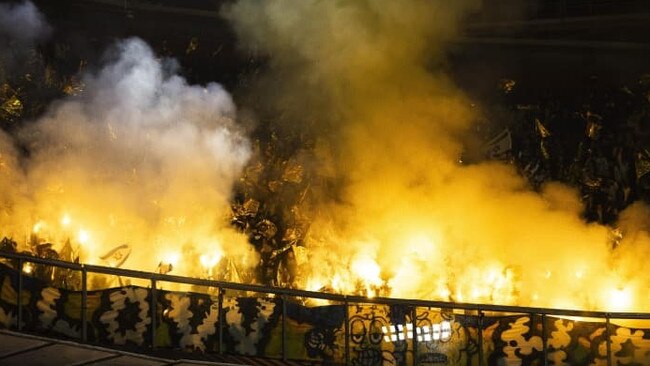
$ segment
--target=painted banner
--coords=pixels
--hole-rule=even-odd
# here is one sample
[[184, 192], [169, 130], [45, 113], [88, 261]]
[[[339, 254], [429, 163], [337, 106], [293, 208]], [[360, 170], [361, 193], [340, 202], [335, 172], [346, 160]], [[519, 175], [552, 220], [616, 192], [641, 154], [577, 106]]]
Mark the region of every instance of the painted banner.
[[[152, 337], [157, 348], [191, 352], [204, 355], [221, 354], [281, 359], [284, 350], [287, 359], [301, 361], [306, 364], [346, 364], [358, 366], [393, 365], [478, 365], [481, 356], [485, 365], [543, 365], [545, 356], [549, 365], [607, 365], [607, 338], [609, 333], [612, 365], [650, 365], [650, 329], [625, 326], [612, 321], [606, 331], [606, 322], [588, 321], [531, 315], [487, 315], [481, 318], [449, 309], [428, 308], [375, 304], [348, 304], [347, 313], [344, 304], [310, 306], [297, 299], [287, 300], [283, 310], [282, 299], [226, 291], [220, 309], [218, 295], [199, 292], [177, 292], [158, 289], [155, 293], [156, 322], [152, 322], [152, 292], [150, 288], [132, 286], [87, 291], [87, 325], [88, 343], [132, 349], [152, 346]], [[79, 340], [81, 335], [82, 296], [80, 291], [52, 287], [26, 273], [23, 277], [23, 290], [20, 296], [22, 308], [22, 330], [53, 337]], [[3, 263], [0, 267], [0, 327], [17, 329], [18, 272]]]

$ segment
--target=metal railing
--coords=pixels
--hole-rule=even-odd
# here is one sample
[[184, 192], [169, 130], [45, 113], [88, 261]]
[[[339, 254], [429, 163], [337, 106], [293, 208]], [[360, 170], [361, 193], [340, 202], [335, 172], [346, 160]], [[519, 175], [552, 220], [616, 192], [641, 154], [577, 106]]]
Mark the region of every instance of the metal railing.
[[[349, 306], [356, 304], [370, 304], [395, 305], [413, 307], [413, 332], [412, 337], [414, 344], [414, 356], [417, 351], [416, 342], [416, 320], [415, 311], [416, 307], [461, 310], [475, 312], [478, 317], [478, 332], [479, 364], [483, 366], [483, 345], [482, 322], [486, 313], [522, 314], [541, 317], [544, 363], [548, 363], [547, 352], [548, 331], [544, 320], [549, 316], [603, 319], [605, 323], [605, 332], [607, 355], [607, 364], [611, 365], [612, 359], [611, 338], [609, 332], [611, 319], [628, 320], [650, 320], [650, 313], [628, 312], [611, 312], [497, 305], [392, 298], [355, 296], [237, 283], [164, 274], [95, 265], [74, 263], [31, 256], [17, 253], [0, 251], [0, 258], [6, 258], [18, 262], [17, 329], [22, 331], [22, 301], [21, 296], [24, 285], [23, 267], [25, 263], [41, 264], [81, 272], [81, 342], [88, 342], [87, 333], [88, 321], [87, 317], [88, 285], [88, 273], [119, 276], [146, 280], [150, 282], [152, 300], [150, 310], [152, 319], [150, 339], [152, 348], [155, 348], [156, 324], [156, 291], [158, 282], [165, 282], [215, 288], [218, 294], [218, 336], [219, 352], [223, 354], [223, 299], [226, 290], [271, 294], [281, 299], [282, 313], [282, 359], [287, 360], [287, 332], [286, 328], [287, 308], [287, 297], [327, 300], [343, 304], [345, 316], [344, 330], [345, 334], [345, 365], [350, 364], [350, 351]], [[415, 363], [416, 357], [412, 357]]]

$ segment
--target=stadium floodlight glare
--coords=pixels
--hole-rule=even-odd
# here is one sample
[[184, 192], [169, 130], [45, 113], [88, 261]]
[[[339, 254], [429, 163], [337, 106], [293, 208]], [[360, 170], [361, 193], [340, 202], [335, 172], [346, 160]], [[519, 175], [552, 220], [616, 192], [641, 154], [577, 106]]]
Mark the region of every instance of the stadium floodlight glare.
[[414, 327], [412, 323], [383, 326], [381, 327], [384, 342], [391, 342], [404, 341], [416, 337], [418, 342], [430, 342], [437, 341], [446, 342], [452, 337], [452, 331], [451, 322], [445, 320], [440, 323], [436, 323], [429, 325], [424, 325], [421, 327]]
[[452, 334], [451, 322], [447, 321], [443, 321], [441, 324], [441, 340], [446, 341], [450, 339]]

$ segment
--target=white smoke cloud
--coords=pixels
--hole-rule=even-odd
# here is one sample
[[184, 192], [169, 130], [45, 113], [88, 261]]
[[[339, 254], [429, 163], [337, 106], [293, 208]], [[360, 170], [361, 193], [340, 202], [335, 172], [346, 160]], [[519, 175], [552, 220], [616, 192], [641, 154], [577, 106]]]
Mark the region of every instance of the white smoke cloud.
[[19, 4], [0, 4], [0, 34], [8, 37], [13, 40], [25, 43], [42, 39], [50, 35], [51, 29], [44, 16], [31, 1], [25, 1]]
[[[85, 91], [81, 96], [63, 100], [53, 105], [45, 116], [19, 132], [19, 141], [31, 153], [19, 165], [9, 164], [1, 171], [21, 178], [20, 188], [5, 205], [2, 229], [24, 230], [25, 223], [44, 222], [43, 236], [70, 236], [74, 242], [82, 229], [89, 239], [82, 249], [86, 261], [97, 261], [97, 256], [118, 244], [129, 243], [135, 249], [127, 265], [152, 271], [167, 252], [186, 258], [190, 264], [175, 266], [187, 274], [196, 274], [200, 269], [194, 267], [200, 253], [225, 253], [245, 262], [239, 265], [250, 265], [254, 260], [245, 237], [228, 228], [227, 217], [232, 186], [249, 158], [250, 146], [244, 132], [236, 122], [236, 108], [230, 96], [220, 85], [213, 83], [203, 86], [188, 85], [184, 78], [166, 73], [163, 63], [141, 39], [128, 39], [116, 47], [114, 60], [96, 74], [85, 76]], [[63, 229], [58, 222], [63, 215], [69, 215], [71, 223]], [[2, 147], [14, 162], [6, 140]]]

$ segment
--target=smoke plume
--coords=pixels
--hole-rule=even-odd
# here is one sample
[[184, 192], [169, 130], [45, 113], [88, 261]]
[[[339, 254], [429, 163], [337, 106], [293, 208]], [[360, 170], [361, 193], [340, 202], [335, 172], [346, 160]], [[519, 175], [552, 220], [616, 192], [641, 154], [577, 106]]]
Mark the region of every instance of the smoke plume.
[[478, 7], [477, 1], [386, 0], [332, 1], [240, 0], [225, 10], [244, 46], [269, 56], [268, 70], [253, 90], [254, 102], [265, 108], [282, 112], [281, 128], [306, 131], [316, 138], [312, 174], [341, 182], [342, 189], [335, 192], [315, 185], [312, 189], [313, 199], [306, 205], [313, 218], [306, 242], [308, 260], [299, 264], [299, 285], [311, 289], [328, 288], [343, 292], [354, 292], [361, 288], [371, 295], [388, 285], [390, 296], [559, 307], [621, 310], [640, 305], [643, 299], [628, 297], [630, 291], [640, 294], [647, 290], [647, 280], [642, 286], [621, 274], [620, 268], [627, 266], [613, 251], [607, 227], [584, 223], [580, 217], [582, 206], [576, 192], [558, 183], [549, 184], [540, 192], [534, 192], [512, 167], [495, 161], [463, 166], [456, 161], [462, 149], [461, 138], [475, 119], [468, 100], [445, 74], [445, 46], [455, 38], [462, 15]]
[[24, 43], [41, 40], [50, 35], [51, 29], [45, 18], [32, 2], [25, 1], [19, 4], [0, 4], [0, 35], [8, 38], [16, 42]]
[[47, 38], [51, 33], [51, 28], [44, 16], [31, 1], [27, 1], [17, 4], [0, 4], [0, 53], [0, 61], [5, 68], [0, 67], [0, 82], [3, 82], [14, 74], [26, 68], [27, 64], [33, 61], [30, 57], [30, 50], [34, 44]]
[[[95, 74], [85, 75], [85, 93], [58, 102], [40, 119], [21, 129], [16, 140], [1, 136], [0, 152], [3, 159], [2, 215], [0, 223], [3, 235], [12, 236], [20, 242], [25, 232], [31, 232], [54, 243], [63, 243], [68, 239], [78, 248], [83, 261], [102, 264], [98, 257], [117, 245], [128, 244], [134, 249], [127, 266], [153, 271], [161, 260], [173, 263], [178, 274], [200, 274], [199, 257], [208, 255], [203, 261], [214, 265], [226, 254], [242, 268], [256, 263], [245, 237], [228, 228], [229, 202], [232, 186], [250, 156], [250, 146], [244, 132], [235, 120], [236, 109], [230, 96], [220, 85], [212, 83], [205, 86], [188, 85], [184, 79], [173, 74], [173, 63], [159, 60], [141, 39], [129, 39], [118, 44], [105, 67]], [[23, 145], [30, 155], [22, 157], [12, 148], [16, 144]], [[38, 223], [34, 228], [24, 227], [25, 223]]]

